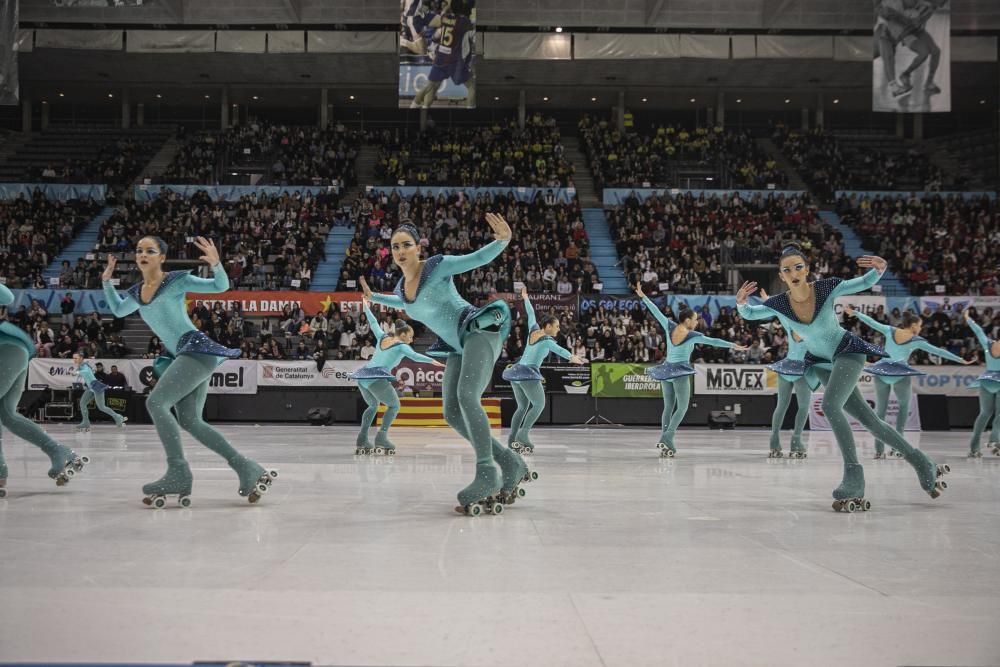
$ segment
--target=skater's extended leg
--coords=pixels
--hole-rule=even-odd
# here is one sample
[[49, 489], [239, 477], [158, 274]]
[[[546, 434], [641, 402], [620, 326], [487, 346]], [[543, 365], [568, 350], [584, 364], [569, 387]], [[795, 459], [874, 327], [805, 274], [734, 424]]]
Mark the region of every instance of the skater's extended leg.
[[78, 428], [85, 429], [90, 428], [91, 424], [89, 417], [89, 402], [95, 395], [93, 391], [89, 389], [85, 389], [81, 396], [79, 403], [79, 406], [81, 414], [81, 421]]
[[898, 410], [895, 427], [896, 430], [901, 436], [904, 432], [912, 396], [911, 377], [905, 377], [897, 382], [893, 387], [894, 392], [896, 396], [898, 405]]
[[370, 390], [367, 384], [359, 384], [359, 390], [367, 405], [361, 419], [361, 428], [356, 439], [356, 447], [362, 449], [368, 449], [370, 446], [368, 435], [370, 428], [376, 418], [379, 405], [378, 399]]
[[791, 396], [793, 387], [793, 383], [779, 376], [778, 381], [777, 403], [772, 418], [770, 440], [770, 449], [774, 452], [781, 452], [780, 433], [786, 412], [791, 400]]
[[669, 444], [673, 445], [676, 431], [685, 416], [689, 406], [691, 390], [691, 385], [688, 375], [671, 381], [674, 386], [675, 405], [668, 427]]
[[667, 379], [661, 382], [661, 391], [663, 399], [663, 409], [661, 415], [661, 432], [659, 442], [664, 444], [673, 443], [669, 433], [670, 421], [675, 405], [675, 393], [673, 383]]
[[23, 393], [27, 376], [28, 352], [19, 346], [9, 345], [0, 345], [0, 423], [15, 435], [39, 448], [49, 457], [52, 464], [48, 472], [50, 477], [57, 478], [66, 466], [75, 459], [75, 454], [71, 449], [58, 443], [35, 423], [18, 413], [17, 406]]
[[972, 435], [970, 442], [970, 452], [975, 453], [981, 451], [981, 437], [984, 430], [990, 419], [1000, 408], [998, 398], [1000, 398], [1000, 394], [994, 394], [984, 387], [979, 387], [979, 400], [980, 410], [974, 424]]
[[381, 422], [380, 427], [376, 435], [375, 445], [387, 451], [395, 450], [395, 446], [388, 440], [388, 432], [400, 409], [400, 401], [395, 389], [388, 380], [378, 380], [368, 388], [379, 401], [387, 406]]
[[993, 394], [995, 407], [993, 417], [991, 434], [990, 438], [990, 442], [996, 443], [1000, 444], [1000, 394]]
[[[876, 399], [876, 404], [875, 411], [879, 419], [884, 420], [887, 413], [887, 409], [890, 395], [892, 389], [890, 385], [876, 378], [874, 384]], [[884, 454], [884, 447], [885, 443], [876, 437], [875, 444], [877, 458]]]
[[794, 390], [796, 398], [797, 408], [792, 439], [791, 448], [793, 452], [804, 453], [805, 449], [801, 441], [802, 433], [809, 415], [811, 396], [811, 392], [808, 381], [804, 378], [800, 378], [794, 382]]
[[110, 417], [115, 422], [116, 426], [120, 426], [123, 422], [123, 417], [106, 405], [105, 398], [105, 394], [102, 390], [101, 392], [95, 392], [94, 397], [96, 407], [103, 413]]
[[538, 380], [519, 383], [525, 385], [523, 389], [529, 402], [529, 406], [519, 433], [520, 442], [528, 446], [530, 451], [534, 447], [530, 437], [530, 432], [536, 422], [543, 411], [545, 406], [545, 391], [542, 382]]
[[524, 382], [520, 381], [511, 382], [511, 383], [517, 407], [511, 421], [510, 431], [508, 439], [508, 445], [512, 445], [517, 442], [520, 442], [519, 437], [524, 421], [530, 406], [530, 401], [523, 386]]

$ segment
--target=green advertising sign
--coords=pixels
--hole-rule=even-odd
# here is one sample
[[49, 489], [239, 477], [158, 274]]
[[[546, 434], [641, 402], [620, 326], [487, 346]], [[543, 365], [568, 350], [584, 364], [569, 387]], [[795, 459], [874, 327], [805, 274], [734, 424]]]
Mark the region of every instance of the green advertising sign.
[[609, 398], [661, 398], [661, 389], [660, 382], [646, 375], [646, 370], [651, 364], [617, 363], [596, 362], [591, 365], [591, 386], [593, 396]]

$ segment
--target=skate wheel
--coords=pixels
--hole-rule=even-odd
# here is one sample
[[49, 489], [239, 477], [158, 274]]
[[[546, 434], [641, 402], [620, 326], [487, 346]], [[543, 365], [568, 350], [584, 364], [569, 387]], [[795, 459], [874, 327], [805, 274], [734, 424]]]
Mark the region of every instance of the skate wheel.
[[0, 499], [2, 499], [6, 497], [7, 493], [6, 489], [2, 488], [0, 488]]
[[857, 508], [857, 506], [853, 500], [849, 501], [848, 500], [845, 506], [845, 509], [847, 513], [853, 513]]
[[71, 478], [75, 476], [76, 472], [73, 467], [67, 467], [64, 471], [63, 475], [67, 478]]
[[186, 496], [181, 496], [178, 498], [178, 502], [181, 507], [187, 508], [191, 506], [191, 501], [190, 497]]
[[89, 464], [91, 459], [87, 456], [83, 456], [78, 460], [83, 464]]
[[258, 502], [261, 497], [258, 492], [254, 491], [247, 496], [249, 504], [254, 504]]
[[539, 478], [539, 474], [535, 471], [530, 471], [526, 476], [526, 481], [535, 481]]
[[676, 453], [672, 450], [666, 449], [666, 454], [667, 458], [674, 458]]
[[152, 504], [154, 508], [159, 509], [163, 509], [166, 503], [166, 499], [162, 496], [158, 496], [152, 500]]
[[390, 450], [387, 450], [387, 455], [391, 456], [395, 456], [396, 454], [395, 448]]
[[950, 474], [951, 469], [948, 464], [944, 464], [937, 467], [938, 475]]
[[278, 477], [278, 471], [276, 470], [271, 470], [267, 473], [270, 478], [274, 479]]
[[475, 505], [470, 505], [465, 507], [465, 513], [471, 516], [478, 516], [482, 513], [482, 508], [477, 504], [473, 504]]
[[518, 487], [516, 491], [516, 493], [517, 497], [521, 497], [522, 498], [526, 496], [526, 490], [522, 488]]
[[375, 455], [379, 456], [384, 454], [384, 449], [381, 447], [376, 447], [373, 451], [374, 455]]
[[867, 500], [863, 500], [861, 504], [861, 510], [864, 511], [870, 511], [871, 507], [871, 502]]
[[261, 482], [256, 485], [256, 492], [262, 495], [268, 491], [268, 485], [264, 483]]
[[941, 480], [937, 482], [936, 483], [936, 487], [942, 490], [942, 491], [947, 489], [948, 485], [946, 481], [942, 480]]
[[660, 442], [658, 442], [656, 446], [657, 449], [662, 450], [666, 449], [666, 445], [664, 443]]
[[494, 502], [492, 505], [488, 506], [488, 512], [494, 515], [500, 515], [503, 511], [503, 507], [502, 503], [498, 502]]

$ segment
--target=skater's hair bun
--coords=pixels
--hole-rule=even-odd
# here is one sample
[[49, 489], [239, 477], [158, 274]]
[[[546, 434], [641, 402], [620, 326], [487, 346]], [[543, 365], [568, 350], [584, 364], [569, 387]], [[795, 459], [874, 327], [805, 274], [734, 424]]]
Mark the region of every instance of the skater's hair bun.
[[416, 227], [407, 223], [402, 223], [393, 231], [393, 236], [399, 233], [404, 233], [410, 236], [415, 241], [420, 241], [420, 234]]
[[917, 323], [922, 323], [922, 319], [918, 315], [911, 311], [907, 310], [902, 314], [901, 323], [901, 328], [908, 328]]
[[792, 242], [785, 245], [782, 250], [779, 262], [787, 257], [794, 256], [800, 257], [805, 261], [809, 261], [801, 247], [798, 243]]
[[539, 320], [539, 325], [543, 329], [553, 323], [558, 323], [559, 319], [556, 315], [550, 314], [542, 316]]
[[169, 247], [166, 241], [160, 237], [155, 235], [146, 235], [140, 239], [140, 241], [148, 239], [154, 241], [157, 245], [160, 251], [164, 255], [168, 254]]
[[678, 316], [678, 322], [681, 323], [691, 318], [696, 316], [694, 312], [689, 306], [685, 305], [680, 308]]
[[402, 335], [408, 332], [412, 332], [412, 327], [405, 320], [399, 319], [394, 322], [394, 331], [396, 336]]

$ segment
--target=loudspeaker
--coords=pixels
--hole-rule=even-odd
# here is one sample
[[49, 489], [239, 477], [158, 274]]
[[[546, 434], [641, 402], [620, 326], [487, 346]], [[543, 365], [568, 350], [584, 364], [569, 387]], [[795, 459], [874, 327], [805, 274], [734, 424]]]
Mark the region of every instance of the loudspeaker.
[[323, 425], [325, 426], [334, 424], [334, 415], [332, 409], [328, 407], [313, 407], [309, 409], [307, 416], [308, 420], [311, 425]]
[[714, 429], [726, 429], [730, 430], [735, 428], [736, 422], [736, 416], [734, 411], [710, 411], [708, 418], [708, 427]]

